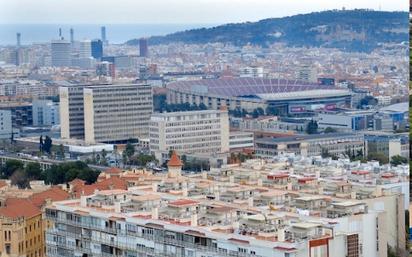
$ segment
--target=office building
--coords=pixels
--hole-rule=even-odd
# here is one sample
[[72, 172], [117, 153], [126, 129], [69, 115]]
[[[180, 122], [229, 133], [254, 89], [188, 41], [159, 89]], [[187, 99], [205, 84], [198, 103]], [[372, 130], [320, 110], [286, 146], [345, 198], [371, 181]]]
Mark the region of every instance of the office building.
[[142, 38], [140, 39], [139, 40], [139, 47], [140, 57], [148, 57], [149, 53], [148, 48], [148, 40], [146, 38]]
[[17, 48], [21, 47], [21, 33], [17, 33], [16, 36], [16, 44]]
[[409, 159], [409, 133], [397, 133], [374, 131], [365, 132], [365, 147], [367, 156], [374, 154], [382, 154], [390, 160], [394, 156], [399, 155]]
[[150, 150], [160, 161], [168, 158], [169, 151], [173, 150], [181, 154], [199, 155], [225, 153], [229, 152], [229, 123], [227, 109], [221, 110], [213, 110], [193, 111], [181, 112], [157, 113], [152, 115], [150, 123]]
[[59, 104], [50, 100], [35, 100], [32, 102], [33, 126], [51, 126], [58, 125], [60, 124], [59, 105]]
[[229, 135], [229, 144], [230, 152], [238, 152], [242, 151], [246, 149], [254, 149], [254, 133], [252, 132], [232, 131]]
[[0, 110], [0, 139], [10, 139], [12, 136], [12, 117], [11, 110]]
[[114, 78], [115, 76], [115, 65], [112, 63], [105, 61], [97, 63], [96, 68], [96, 75], [99, 76], [106, 76]]
[[67, 67], [71, 66], [71, 43], [68, 41], [62, 39], [60, 40], [53, 40], [51, 43], [51, 60], [52, 66], [61, 67]]
[[103, 26], [101, 28], [101, 39], [103, 43], [103, 44], [107, 45], [108, 43], [106, 36], [106, 28], [107, 27]]
[[84, 117], [84, 130], [86, 143], [107, 142], [124, 142], [130, 139], [134, 139], [147, 138], [149, 134], [149, 126], [150, 116], [153, 110], [152, 89], [149, 85], [142, 85], [132, 84], [130, 85], [108, 85], [88, 86], [83, 89]]
[[23, 102], [16, 102], [12, 103], [4, 103], [0, 104], [0, 110], [7, 110], [11, 112], [12, 126], [14, 128], [19, 128], [33, 125], [32, 109], [32, 105], [31, 103]]
[[103, 44], [102, 40], [98, 39], [96, 39], [91, 41], [91, 56], [96, 59], [100, 60], [103, 56]]
[[359, 153], [365, 154], [364, 145], [364, 137], [362, 134], [352, 133], [332, 133], [328, 134], [302, 135], [274, 138], [260, 138], [255, 140], [255, 148], [256, 156], [263, 158], [272, 158], [276, 156], [290, 153], [303, 156], [314, 156], [327, 155], [339, 157], [343, 157], [348, 152], [356, 154]]
[[59, 87], [60, 109], [61, 137], [64, 139], [74, 138], [75, 139], [84, 139], [84, 127], [83, 96], [83, 90], [84, 86], [76, 85]]
[[84, 41], [80, 41], [79, 46], [79, 58], [90, 58], [92, 55], [92, 48], [91, 41], [89, 40], [82, 40]]
[[240, 77], [244, 77], [259, 78], [263, 78], [264, 76], [264, 72], [263, 67], [253, 66], [249, 67], [246, 67], [241, 69], [240, 73]]

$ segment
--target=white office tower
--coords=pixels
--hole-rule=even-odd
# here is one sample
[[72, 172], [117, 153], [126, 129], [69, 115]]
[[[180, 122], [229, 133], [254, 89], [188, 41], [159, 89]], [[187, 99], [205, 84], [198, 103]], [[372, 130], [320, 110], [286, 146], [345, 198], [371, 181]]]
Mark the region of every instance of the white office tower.
[[65, 40], [61, 39], [63, 40], [53, 40], [51, 43], [51, 62], [52, 66], [61, 67], [67, 67], [71, 66], [71, 44], [69, 41]]
[[91, 41], [89, 40], [82, 40], [84, 41], [80, 41], [79, 46], [79, 58], [90, 58], [92, 56], [91, 51]]
[[167, 157], [170, 150], [176, 151], [180, 154], [201, 155], [207, 155], [225, 153], [229, 151], [229, 125], [228, 112], [226, 108], [222, 108], [222, 110], [209, 110], [181, 112], [159, 113], [152, 114], [150, 125], [150, 146], [151, 152], [155, 155], [157, 159], [162, 160]]

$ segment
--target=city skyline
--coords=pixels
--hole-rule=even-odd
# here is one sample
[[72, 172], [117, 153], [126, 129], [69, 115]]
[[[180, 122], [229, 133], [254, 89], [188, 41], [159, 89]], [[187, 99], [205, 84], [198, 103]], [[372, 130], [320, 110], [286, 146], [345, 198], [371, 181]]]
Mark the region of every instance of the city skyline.
[[[48, 24], [58, 23], [65, 24], [124, 24], [133, 23], [168, 24], [191, 23], [215, 24], [235, 22], [256, 21], [260, 19], [282, 17], [304, 13], [343, 8], [350, 9], [362, 8], [389, 11], [408, 11], [409, 3], [404, 0], [395, 0], [390, 2], [366, 0], [356, 1], [351, 0], [343, 1], [330, 1], [312, 0], [301, 3], [296, 0], [284, 2], [264, 0], [257, 2], [249, 0], [245, 0], [241, 2], [230, 0], [219, 1], [215, 0], [203, 1], [171, 0], [171, 1], [157, 0], [147, 2], [124, 0], [113, 2], [107, 1], [102, 2], [94, 0], [80, 2], [79, 0], [54, 2], [50, 0], [32, 1], [24, 0], [20, 1], [0, 0], [0, 24], [23, 24], [27, 23]], [[173, 11], [170, 11], [170, 6], [174, 6]]]

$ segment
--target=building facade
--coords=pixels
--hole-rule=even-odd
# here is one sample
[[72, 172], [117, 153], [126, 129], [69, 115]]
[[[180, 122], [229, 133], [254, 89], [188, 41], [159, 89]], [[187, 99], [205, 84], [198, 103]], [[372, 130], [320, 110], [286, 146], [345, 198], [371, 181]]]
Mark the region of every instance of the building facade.
[[157, 113], [152, 115], [150, 125], [150, 150], [160, 160], [167, 158], [170, 150], [174, 150], [181, 154], [215, 154], [229, 152], [229, 126], [228, 111], [224, 109], [222, 110], [210, 110], [163, 113]]
[[84, 130], [86, 143], [107, 142], [123, 142], [132, 139], [147, 138], [149, 134], [149, 123], [153, 108], [152, 89], [149, 85], [139, 84], [132, 84], [128, 85], [108, 85], [90, 86], [83, 89], [84, 108]]
[[73, 138], [78, 139], [84, 139], [84, 123], [83, 90], [84, 86], [78, 85], [71, 86], [59, 87], [60, 107], [61, 138], [66, 139]]
[[53, 40], [51, 43], [51, 58], [52, 66], [61, 67], [67, 67], [71, 66], [71, 44], [69, 41], [63, 40]]
[[279, 155], [291, 153], [304, 156], [318, 156], [327, 154], [333, 156], [342, 156], [348, 153], [355, 155], [359, 153], [365, 154], [364, 137], [362, 134], [348, 133], [331, 133], [329, 134], [307, 135], [302, 135], [289, 137], [271, 138], [260, 138], [255, 140], [255, 148], [257, 156], [263, 158], [271, 158]]
[[58, 125], [60, 124], [59, 105], [59, 104], [50, 100], [35, 100], [32, 102], [33, 112], [33, 125], [36, 126], [49, 126]]

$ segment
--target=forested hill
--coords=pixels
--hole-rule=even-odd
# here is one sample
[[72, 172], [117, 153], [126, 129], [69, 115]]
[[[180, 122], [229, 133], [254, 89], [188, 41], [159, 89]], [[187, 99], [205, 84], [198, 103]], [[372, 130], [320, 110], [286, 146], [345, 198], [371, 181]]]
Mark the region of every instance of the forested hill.
[[[149, 44], [164, 44], [176, 42], [180, 42], [192, 44], [202, 44], [210, 42], [216, 42], [231, 43], [237, 45], [253, 44], [257, 45], [266, 46], [276, 42], [282, 42], [289, 46], [306, 47], [332, 47], [350, 51], [370, 51], [377, 47], [379, 43], [383, 43], [394, 42], [399, 43], [404, 41], [408, 41], [409, 23], [408, 12], [391, 12], [367, 10], [350, 10], [342, 11], [335, 10], [329, 11], [317, 12], [281, 18], [273, 18], [261, 20], [257, 22], [249, 22], [223, 25], [210, 28], [202, 28], [189, 30], [178, 32], [164, 36], [154, 36], [149, 39]], [[138, 39], [128, 40], [127, 44], [138, 45]]]

